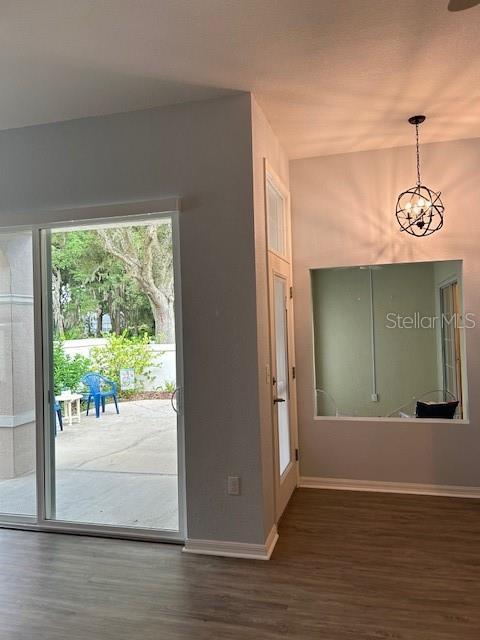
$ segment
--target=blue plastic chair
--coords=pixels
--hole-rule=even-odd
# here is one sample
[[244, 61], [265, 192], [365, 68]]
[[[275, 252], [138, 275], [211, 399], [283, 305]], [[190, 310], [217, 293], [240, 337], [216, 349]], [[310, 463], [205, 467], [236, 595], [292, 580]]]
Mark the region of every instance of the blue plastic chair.
[[106, 378], [98, 373], [88, 373], [82, 377], [81, 381], [88, 387], [88, 391], [84, 396], [87, 403], [87, 409], [86, 414], [88, 417], [89, 411], [90, 403], [93, 398], [95, 408], [96, 418], [100, 418], [100, 405], [102, 408], [102, 412], [105, 412], [105, 400], [110, 397], [113, 398], [117, 414], [119, 414], [119, 410], [117, 400], [117, 387], [115, 382]]
[[[63, 431], [63, 421], [62, 417], [61, 406], [59, 402], [55, 400], [54, 405], [54, 410], [56, 414], [60, 428], [60, 431]], [[55, 437], [57, 434], [57, 425], [55, 420]]]

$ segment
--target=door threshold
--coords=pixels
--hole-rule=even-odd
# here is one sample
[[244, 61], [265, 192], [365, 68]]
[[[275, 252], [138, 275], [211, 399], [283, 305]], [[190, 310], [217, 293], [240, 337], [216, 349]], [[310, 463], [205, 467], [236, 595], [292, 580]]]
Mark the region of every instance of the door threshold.
[[178, 532], [143, 529], [134, 530], [127, 527], [108, 527], [92, 525], [82, 525], [65, 522], [46, 522], [40, 523], [32, 519], [25, 518], [21, 520], [13, 519], [5, 521], [0, 521], [0, 529], [20, 530], [47, 533], [54, 533], [83, 536], [148, 542], [167, 543], [182, 545], [185, 543], [185, 539], [179, 536]]

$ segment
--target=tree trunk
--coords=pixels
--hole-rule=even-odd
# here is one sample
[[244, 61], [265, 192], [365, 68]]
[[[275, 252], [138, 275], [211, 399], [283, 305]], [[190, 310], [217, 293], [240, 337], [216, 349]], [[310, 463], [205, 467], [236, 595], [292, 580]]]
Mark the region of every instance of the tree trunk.
[[64, 339], [65, 328], [64, 323], [63, 312], [61, 304], [61, 290], [62, 284], [60, 271], [57, 269], [52, 269], [52, 311], [54, 323], [59, 337]]
[[110, 304], [109, 309], [109, 313], [111, 324], [111, 331], [116, 335], [120, 335], [121, 331], [120, 324], [119, 314], [115, 308], [112, 309], [112, 307]]
[[174, 320], [173, 305], [169, 304], [162, 305], [161, 303], [149, 299], [154, 319], [155, 329], [155, 334], [157, 341], [165, 343], [173, 343], [175, 338], [174, 331]]
[[102, 336], [103, 320], [103, 310], [102, 306], [97, 307], [96, 324], [96, 330], [95, 334], [97, 338], [101, 338]]
[[170, 343], [174, 341], [173, 277], [173, 268], [171, 262], [171, 246], [170, 241], [167, 237], [168, 246], [161, 245], [158, 238], [158, 225], [150, 225], [143, 229], [143, 244], [142, 251], [138, 251], [132, 230], [123, 228], [115, 231], [99, 230], [99, 235], [106, 250], [124, 263], [125, 273], [135, 279], [140, 289], [148, 298], [154, 319], [156, 340]]

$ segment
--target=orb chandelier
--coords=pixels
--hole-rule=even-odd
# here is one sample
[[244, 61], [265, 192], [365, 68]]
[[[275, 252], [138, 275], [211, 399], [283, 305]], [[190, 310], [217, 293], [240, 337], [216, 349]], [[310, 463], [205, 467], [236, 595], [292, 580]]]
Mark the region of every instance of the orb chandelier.
[[396, 217], [402, 231], [417, 237], [422, 237], [430, 235], [442, 228], [444, 216], [444, 207], [440, 197], [440, 192], [436, 192], [421, 183], [420, 170], [419, 137], [419, 125], [427, 119], [423, 114], [409, 117], [408, 122], [416, 127], [416, 132], [417, 184], [401, 193], [398, 198], [396, 208]]

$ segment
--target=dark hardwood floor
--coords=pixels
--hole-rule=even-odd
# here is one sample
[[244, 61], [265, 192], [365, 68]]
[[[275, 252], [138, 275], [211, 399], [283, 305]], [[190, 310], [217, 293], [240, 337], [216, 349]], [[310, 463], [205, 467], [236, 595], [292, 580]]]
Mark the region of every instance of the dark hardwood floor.
[[113, 640], [232, 639], [401, 640], [480, 640], [480, 502], [473, 500], [303, 489], [295, 493], [280, 526], [280, 539], [270, 563], [182, 554], [179, 547], [154, 544], [52, 534], [0, 530], [0, 640]]

